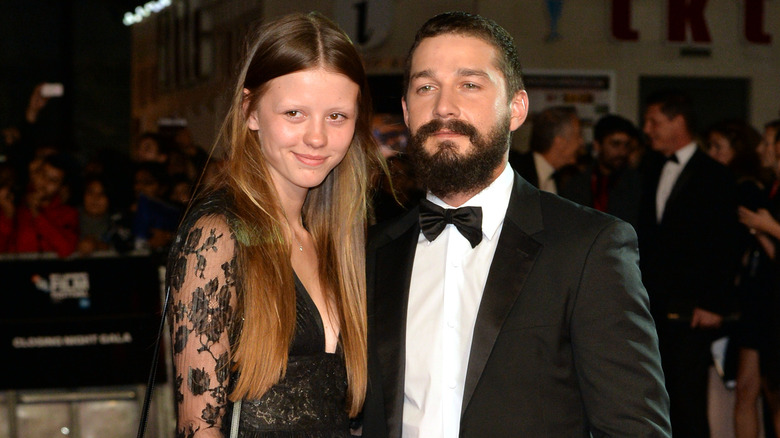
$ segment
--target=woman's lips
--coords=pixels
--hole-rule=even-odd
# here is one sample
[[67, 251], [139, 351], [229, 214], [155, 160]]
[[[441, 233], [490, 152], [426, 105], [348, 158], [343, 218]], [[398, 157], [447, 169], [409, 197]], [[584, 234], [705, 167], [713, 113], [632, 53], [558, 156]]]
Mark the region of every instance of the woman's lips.
[[295, 157], [302, 163], [309, 166], [318, 166], [325, 162], [327, 157], [323, 156], [303, 154], [294, 153]]

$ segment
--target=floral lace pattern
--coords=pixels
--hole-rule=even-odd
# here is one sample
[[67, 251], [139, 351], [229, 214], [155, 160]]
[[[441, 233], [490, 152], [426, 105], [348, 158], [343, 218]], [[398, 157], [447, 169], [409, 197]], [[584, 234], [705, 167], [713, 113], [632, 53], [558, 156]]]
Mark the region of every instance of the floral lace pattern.
[[229, 323], [236, 304], [235, 283], [236, 261], [234, 236], [230, 232], [224, 218], [209, 216], [199, 218], [187, 232], [183, 243], [172, 260], [169, 280], [173, 294], [172, 317], [175, 376], [174, 388], [179, 418], [177, 437], [191, 437], [198, 431], [212, 428], [219, 430], [226, 412], [229, 377]]
[[[232, 404], [227, 398], [238, 375], [231, 374], [229, 360], [231, 329], [230, 325], [237, 302], [236, 240], [225, 216], [224, 209], [212, 202], [210, 206], [195, 208], [179, 231], [169, 258], [169, 282], [173, 298], [171, 312], [177, 418], [176, 437], [228, 436]], [[239, 437], [349, 437], [349, 421], [346, 410], [346, 372], [342, 351], [329, 355], [324, 348], [324, 332], [319, 312], [301, 283], [296, 277], [296, 328], [285, 377], [258, 400], [243, 400], [240, 418]]]

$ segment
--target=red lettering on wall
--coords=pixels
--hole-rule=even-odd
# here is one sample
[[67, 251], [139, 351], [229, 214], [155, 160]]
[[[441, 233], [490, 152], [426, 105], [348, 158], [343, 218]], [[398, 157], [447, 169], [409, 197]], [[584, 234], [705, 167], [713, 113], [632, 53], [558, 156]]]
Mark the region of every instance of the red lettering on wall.
[[752, 43], [765, 44], [771, 43], [771, 35], [764, 32], [764, 25], [763, 21], [764, 15], [764, 0], [745, 0], [745, 9], [744, 14], [745, 24], [744, 33], [746, 40]]
[[637, 41], [639, 38], [639, 32], [631, 28], [631, 0], [613, 0], [612, 3], [611, 28], [612, 36], [618, 40], [627, 41]]
[[704, 16], [704, 9], [708, 0], [669, 0], [668, 15], [668, 40], [674, 42], [686, 42], [686, 28], [690, 25], [692, 42], [701, 43], [710, 43], [711, 39]]

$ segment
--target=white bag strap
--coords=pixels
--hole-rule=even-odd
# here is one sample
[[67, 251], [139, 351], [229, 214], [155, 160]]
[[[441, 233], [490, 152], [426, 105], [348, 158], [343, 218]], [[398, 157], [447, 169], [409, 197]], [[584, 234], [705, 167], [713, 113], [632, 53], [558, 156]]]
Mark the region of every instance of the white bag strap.
[[237, 438], [238, 436], [239, 423], [241, 408], [241, 399], [233, 403], [233, 409], [231, 423], [230, 438]]

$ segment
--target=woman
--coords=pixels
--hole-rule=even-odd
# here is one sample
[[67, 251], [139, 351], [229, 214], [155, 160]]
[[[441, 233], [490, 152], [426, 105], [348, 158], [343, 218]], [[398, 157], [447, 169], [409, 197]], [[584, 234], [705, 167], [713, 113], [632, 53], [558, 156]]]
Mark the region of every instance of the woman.
[[371, 109], [365, 74], [358, 53], [344, 33], [323, 16], [313, 13], [287, 16], [264, 25], [255, 33], [233, 95], [232, 104], [217, 143], [228, 151], [222, 174], [185, 218], [169, 257], [169, 282], [174, 297], [172, 310], [178, 435], [199, 437], [224, 436], [237, 424], [239, 436], [308, 437], [349, 437], [349, 418], [360, 412], [366, 385], [366, 346], [364, 241], [369, 165], [381, 159], [369, 127]]
[[[771, 267], [772, 280], [770, 296], [760, 309], [764, 315], [763, 340], [763, 348], [759, 348], [758, 357], [760, 364], [755, 366], [761, 377], [760, 385], [757, 381], [753, 386], [763, 389], [764, 400], [768, 404], [775, 435], [780, 435], [780, 317], [780, 266], [778, 266], [778, 245], [780, 245], [780, 223], [777, 219], [780, 215], [780, 199], [775, 184], [770, 192], [771, 200], [768, 208], [761, 208], [755, 211], [743, 207], [739, 207], [739, 220], [752, 231], [773, 260]], [[780, 142], [780, 120], [765, 125], [765, 134], [762, 148], [772, 149], [776, 158], [773, 168], [776, 177], [780, 179]], [[737, 435], [740, 436], [758, 436], [757, 419], [751, 418], [750, 424], [756, 424], [756, 428], [750, 430], [750, 435]], [[760, 391], [756, 387], [755, 392]]]
[[708, 135], [710, 156], [730, 168], [737, 179], [740, 199], [739, 215], [746, 227], [741, 230], [742, 265], [737, 279], [738, 293], [738, 302], [741, 315], [733, 337], [738, 350], [734, 418], [735, 437], [740, 438], [755, 438], [759, 433], [758, 399], [761, 393], [761, 368], [766, 366], [765, 356], [768, 348], [769, 321], [771, 317], [769, 311], [773, 288], [772, 259], [775, 253], [775, 247], [764, 233], [756, 234], [755, 228], [744, 220], [746, 215], [755, 215], [759, 212], [768, 212], [770, 201], [766, 186], [772, 186], [768, 177], [760, 178], [766, 152], [758, 150], [762, 136], [745, 122], [727, 122], [717, 124], [709, 130]]

